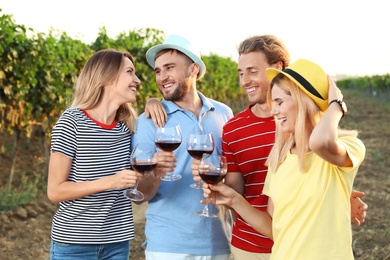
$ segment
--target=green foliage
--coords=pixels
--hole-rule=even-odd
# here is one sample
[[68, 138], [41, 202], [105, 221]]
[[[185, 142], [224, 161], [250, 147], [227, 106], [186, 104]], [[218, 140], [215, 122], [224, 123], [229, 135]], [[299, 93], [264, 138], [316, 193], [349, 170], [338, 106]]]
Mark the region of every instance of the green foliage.
[[0, 106], [1, 110], [0, 115], [0, 130], [12, 132], [17, 129], [19, 130], [26, 127], [27, 121], [22, 115], [31, 114], [26, 105], [25, 99], [28, 92], [27, 82], [31, 81], [35, 69], [31, 65], [30, 53], [32, 48], [32, 42], [26, 37], [26, 27], [14, 24], [11, 16], [3, 15], [0, 19], [2, 31], [0, 35], [0, 57], [1, 61], [0, 66], [0, 84], [2, 87], [0, 93]]
[[2, 187], [0, 190], [0, 212], [8, 211], [18, 206], [27, 204], [39, 194], [42, 192], [42, 183], [40, 182], [40, 178], [35, 178], [34, 182], [30, 182], [28, 176], [22, 176], [22, 182], [19, 187], [13, 188], [9, 191]]
[[46, 124], [45, 129], [50, 129], [64, 109], [69, 105], [72, 99], [73, 86], [82, 67], [86, 61], [93, 52], [87, 45], [78, 40], [74, 40], [64, 33], [57, 35], [52, 32], [45, 38], [41, 34], [34, 40], [39, 42], [40, 47], [37, 51], [38, 69], [38, 73], [35, 73], [39, 83], [35, 85], [29, 103], [36, 106], [34, 118], [39, 119], [39, 124]]
[[[27, 30], [24, 26], [14, 24], [10, 16], [1, 16], [1, 28], [5, 33], [1, 33], [0, 40], [1, 44], [0, 53], [1, 60], [0, 75], [0, 83], [3, 87], [0, 93], [1, 101], [0, 105], [1, 115], [0, 128], [12, 133], [15, 129], [29, 133], [35, 124], [46, 125], [45, 129], [50, 129], [58, 116], [64, 110], [71, 99], [73, 85], [81, 68], [89, 56], [93, 53], [88, 46], [77, 40], [73, 40], [64, 33], [58, 35], [51, 32], [47, 35], [40, 33], [28, 38], [26, 34]], [[33, 33], [33, 29], [28, 30]]]
[[4, 212], [12, 209], [20, 205], [24, 205], [27, 204], [33, 199], [34, 199], [36, 194], [32, 194], [25, 191], [20, 191], [14, 190], [10, 192], [6, 191], [0, 191], [0, 212]]
[[[165, 35], [162, 31], [154, 29], [141, 29], [120, 33], [115, 40], [111, 39], [107, 36], [104, 26], [100, 31], [97, 40], [92, 44], [91, 48], [96, 51], [106, 48], [113, 48], [124, 51], [130, 52], [135, 59], [136, 73], [142, 82], [137, 92], [137, 99], [136, 108], [139, 113], [143, 111], [146, 100], [152, 97], [160, 97], [160, 94], [156, 85], [154, 73], [150, 66], [147, 63], [145, 54], [148, 49], [154, 45], [162, 43], [165, 38]], [[105, 41], [101, 40], [105, 38]]]
[[206, 96], [225, 103], [231, 107], [235, 113], [236, 113], [244, 109], [247, 105], [247, 98], [246, 93], [243, 92], [239, 84], [239, 79], [237, 69], [237, 63], [230, 58], [224, 58], [215, 54], [211, 54], [208, 56], [204, 56], [203, 59], [207, 69], [205, 76], [198, 82], [198, 90], [202, 92]]
[[[150, 47], [163, 42], [166, 34], [162, 31], [148, 28], [133, 30], [121, 33], [114, 39], [109, 37], [105, 27], [100, 28], [96, 39], [92, 44], [88, 45], [78, 40], [73, 39], [64, 32], [51, 31], [47, 34], [41, 33], [34, 33], [33, 29], [15, 23], [11, 15], [0, 14], [0, 120], [0, 132], [26, 136], [30, 135], [34, 126], [40, 125], [43, 137], [49, 139], [52, 128], [60, 115], [71, 102], [75, 81], [86, 61], [92, 54], [101, 49], [112, 48], [130, 52], [135, 59], [136, 73], [142, 82], [138, 90], [136, 109], [139, 113], [143, 111], [146, 100], [152, 97], [162, 98], [156, 85], [154, 72], [147, 63], [145, 53]], [[241, 111], [247, 106], [247, 98], [239, 84], [237, 69], [237, 63], [229, 58], [223, 58], [213, 53], [208, 56], [203, 56], [207, 69], [205, 76], [198, 83], [198, 89], [207, 96], [225, 103], [232, 107], [234, 113]], [[373, 95], [390, 98], [390, 75], [383, 76], [365, 77], [338, 81], [338, 86], [366, 91]], [[13, 193], [0, 194], [3, 201], [0, 205], [1, 210], [9, 206], [1, 206], [22, 203], [36, 192], [27, 185], [22, 188], [29, 192], [17, 195]], [[1, 143], [1, 149], [3, 153], [12, 150]], [[16, 146], [12, 152], [16, 154]]]
[[231, 58], [222, 58], [214, 54], [209, 55], [211, 56], [204, 56], [203, 59], [207, 69], [204, 78], [200, 81], [198, 85], [198, 89], [207, 96], [217, 100], [225, 101], [236, 98], [239, 93], [236, 91], [230, 91], [233, 89], [240, 89], [238, 78], [237, 67], [237, 63], [231, 60]]
[[384, 75], [376, 75], [368, 77], [368, 76], [359, 77], [353, 78], [348, 78], [341, 80], [337, 80], [337, 85], [342, 88], [349, 89], [356, 89], [367, 93], [375, 97], [390, 99], [390, 74], [386, 74]]

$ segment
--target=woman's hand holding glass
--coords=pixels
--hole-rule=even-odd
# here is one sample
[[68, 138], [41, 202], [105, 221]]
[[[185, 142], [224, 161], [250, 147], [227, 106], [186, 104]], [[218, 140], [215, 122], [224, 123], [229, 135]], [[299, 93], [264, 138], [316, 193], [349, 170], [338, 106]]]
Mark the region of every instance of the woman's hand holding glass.
[[[157, 160], [155, 156], [156, 150], [155, 146], [153, 144], [145, 143], [138, 143], [134, 148], [130, 156], [130, 163], [132, 168], [137, 172], [144, 175], [149, 173], [153, 171], [157, 165]], [[144, 194], [137, 189], [138, 187], [139, 180], [138, 178], [134, 188], [128, 189], [124, 191], [124, 195], [130, 199], [134, 201], [142, 201], [144, 198]]]
[[135, 186], [139, 178], [142, 178], [143, 175], [133, 170], [126, 169], [120, 171], [116, 174], [112, 176], [111, 180], [111, 188], [123, 189]]
[[[225, 156], [215, 155], [203, 154], [202, 159], [199, 161], [198, 172], [204, 183], [211, 184], [217, 184], [223, 180], [227, 173], [227, 161]], [[201, 212], [197, 212], [198, 215], [205, 217], [210, 217], [215, 218], [218, 216], [210, 212], [207, 203]]]
[[201, 201], [202, 204], [206, 204], [225, 205], [231, 207], [234, 205], [234, 202], [237, 197], [238, 196], [242, 196], [238, 193], [232, 188], [228, 186], [221, 182], [217, 183], [219, 184], [210, 184], [204, 183], [203, 186], [203, 190], [204, 194], [203, 194], [206, 199], [202, 200]]
[[[140, 173], [144, 169], [139, 169], [140, 172], [129, 170], [125, 170], [121, 172], [125, 173], [128, 172], [133, 174], [130, 180], [127, 176], [126, 179], [128, 179], [127, 184], [131, 180], [132, 185], [126, 185], [122, 188], [133, 187], [135, 188], [124, 190], [124, 195], [129, 198], [133, 201], [146, 201], [150, 199], [150, 195], [149, 191], [156, 179], [161, 180], [161, 177], [165, 176], [166, 172], [171, 172], [175, 170], [177, 159], [173, 152], [156, 151], [154, 144], [148, 144], [149, 146], [153, 146], [155, 152], [153, 158], [151, 159], [154, 169], [150, 172], [148, 168], [144, 173]], [[143, 194], [142, 192], [138, 190], [138, 182], [141, 182], [140, 187], [143, 191], [148, 193]], [[133, 169], [138, 167], [133, 165]], [[142, 165], [139, 167], [143, 167]], [[130, 175], [127, 173], [129, 177]]]

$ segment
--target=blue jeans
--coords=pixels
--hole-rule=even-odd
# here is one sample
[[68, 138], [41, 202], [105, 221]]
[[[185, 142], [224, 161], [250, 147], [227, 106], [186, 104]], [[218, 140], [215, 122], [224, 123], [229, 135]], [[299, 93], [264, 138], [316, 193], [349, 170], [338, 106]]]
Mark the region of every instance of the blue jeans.
[[77, 244], [73, 244], [59, 243], [52, 240], [51, 242], [50, 257], [51, 260], [110, 260], [128, 260], [130, 253], [130, 241], [126, 241], [122, 242], [106, 244], [95, 244], [89, 245]]

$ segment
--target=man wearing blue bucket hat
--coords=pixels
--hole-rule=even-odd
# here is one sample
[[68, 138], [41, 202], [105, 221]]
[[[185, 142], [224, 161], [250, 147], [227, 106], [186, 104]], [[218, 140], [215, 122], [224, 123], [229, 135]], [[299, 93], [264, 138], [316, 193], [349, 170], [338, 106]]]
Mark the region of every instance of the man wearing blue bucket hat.
[[[193, 183], [193, 177], [191, 171], [192, 157], [187, 153], [185, 141], [172, 153], [177, 158], [172, 160], [172, 165], [175, 162], [174, 173], [183, 176], [177, 181], [162, 181], [158, 173], [146, 175], [141, 181], [138, 188], [144, 193], [145, 197], [143, 202], [148, 201], [145, 230], [146, 240], [146, 246], [145, 255], [147, 260], [160, 259], [205, 259], [226, 260], [230, 258], [229, 244], [231, 225], [228, 212], [225, 208], [221, 207], [219, 214], [227, 219], [201, 217], [195, 213], [203, 208], [199, 201], [204, 198], [202, 191], [188, 187]], [[187, 136], [194, 126], [200, 124], [205, 132], [212, 132], [215, 142], [214, 153], [221, 154], [221, 141], [222, 127], [233, 115], [232, 110], [224, 104], [206, 97], [197, 90], [196, 82], [205, 75], [206, 69], [199, 50], [193, 43], [178, 35], [169, 35], [164, 42], [149, 49], [146, 54], [146, 58], [150, 66], [154, 69], [157, 85], [164, 98], [162, 104], [168, 115], [166, 126], [180, 125], [183, 137]], [[152, 119], [146, 118], [144, 113], [139, 116], [136, 132], [133, 137], [132, 146], [140, 142], [146, 142], [154, 144], [154, 134], [155, 126]]]

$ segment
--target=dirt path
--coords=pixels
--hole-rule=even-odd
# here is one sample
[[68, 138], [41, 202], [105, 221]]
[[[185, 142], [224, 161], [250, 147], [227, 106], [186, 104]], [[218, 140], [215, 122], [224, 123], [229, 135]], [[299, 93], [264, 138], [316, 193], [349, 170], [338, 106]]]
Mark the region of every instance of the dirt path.
[[[44, 194], [39, 199], [26, 206], [17, 208], [11, 212], [0, 215], [0, 260], [19, 260], [24, 259], [45, 260], [49, 259], [50, 243], [50, 232], [52, 217], [57, 207], [49, 201]], [[136, 238], [131, 241], [131, 254], [130, 259], [135, 260], [140, 260], [144, 259], [144, 248], [141, 246], [145, 238], [143, 234], [145, 219], [145, 211], [148, 204], [133, 205]]]

